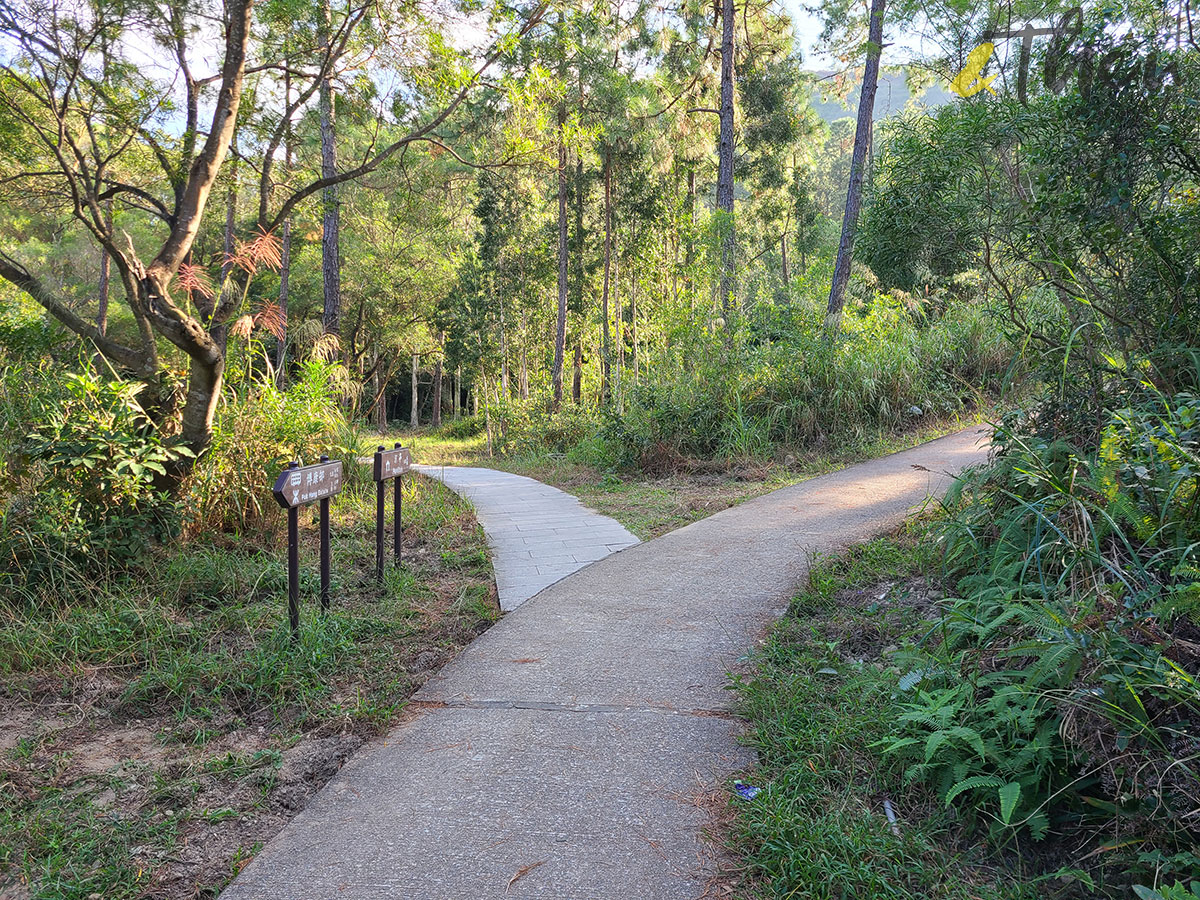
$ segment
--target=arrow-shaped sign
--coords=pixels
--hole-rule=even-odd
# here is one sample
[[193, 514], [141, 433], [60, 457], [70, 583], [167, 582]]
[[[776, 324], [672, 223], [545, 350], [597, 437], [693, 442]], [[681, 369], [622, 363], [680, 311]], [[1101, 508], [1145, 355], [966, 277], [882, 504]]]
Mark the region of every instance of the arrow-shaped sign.
[[408, 471], [411, 465], [411, 456], [409, 447], [398, 447], [391, 450], [378, 449], [374, 456], [374, 480], [379, 481], [387, 480], [401, 475]]
[[280, 506], [287, 509], [305, 505], [335, 495], [341, 491], [343, 467], [340, 459], [308, 466], [288, 468], [281, 473], [274, 485], [273, 494]]

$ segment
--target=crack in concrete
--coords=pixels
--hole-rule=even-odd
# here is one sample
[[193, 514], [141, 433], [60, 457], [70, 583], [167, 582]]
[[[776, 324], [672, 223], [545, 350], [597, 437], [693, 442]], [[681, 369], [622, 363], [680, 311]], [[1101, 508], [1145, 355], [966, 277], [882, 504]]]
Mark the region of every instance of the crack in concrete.
[[409, 707], [420, 709], [445, 709], [520, 710], [557, 712], [617, 714], [622, 713], [651, 713], [735, 720], [739, 718], [731, 709], [691, 708], [679, 708], [666, 705], [576, 704], [547, 701], [508, 699], [475, 700], [467, 699], [453, 699], [444, 701], [410, 701]]

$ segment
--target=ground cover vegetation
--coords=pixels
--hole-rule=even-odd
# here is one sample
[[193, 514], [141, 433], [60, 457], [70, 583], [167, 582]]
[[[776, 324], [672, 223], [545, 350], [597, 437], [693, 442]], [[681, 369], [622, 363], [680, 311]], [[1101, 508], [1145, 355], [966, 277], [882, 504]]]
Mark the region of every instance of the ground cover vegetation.
[[[175, 495], [156, 486], [173, 450], [149, 426], [130, 384], [98, 374], [86, 358], [74, 374], [49, 365], [19, 367], [7, 356], [0, 402], [6, 424], [7, 504], [0, 525], [0, 591], [0, 750], [0, 894], [22, 897], [210, 897], [324, 784], [357, 747], [395, 721], [413, 690], [498, 616], [485, 540], [468, 506], [434, 482], [414, 477], [404, 488], [405, 562], [378, 585], [374, 570], [374, 490], [357, 431], [346, 422], [324, 363], [313, 362], [286, 392], [267, 382], [247, 389], [218, 412], [211, 448]], [[333, 605], [328, 616], [319, 613], [314, 516], [302, 513], [302, 625], [296, 642], [287, 626], [283, 515], [263, 487], [291, 457], [313, 457], [318, 449], [343, 459], [349, 486], [332, 505]]]
[[[914, 523], [896, 538], [868, 543], [840, 558], [815, 561], [808, 589], [795, 600], [754, 661], [751, 672], [736, 680], [743, 711], [752, 724], [748, 739], [760, 757], [756, 772], [742, 778], [762, 791], [750, 801], [735, 800], [736, 818], [729, 831], [744, 870], [741, 893], [745, 896], [984, 898], [994, 900], [1045, 896], [1046, 884], [1035, 867], [998, 859], [963, 831], [954, 809], [945, 809], [940, 798], [904, 777], [904, 767], [890, 762], [881, 749], [904, 710], [892, 657], [933, 628], [942, 592], [929, 522]], [[894, 832], [883, 808], [886, 799], [899, 823]]]
[[[936, 532], [945, 597], [896, 622], [885, 666], [819, 665], [846, 704], [808, 703], [825, 728], [869, 736], [808, 787], [854, 813], [860, 846], [748, 809], [740, 839], [759, 890], [788, 897], [820, 838], [852, 895], [900, 889], [956, 897], [955, 876], [1002, 897], [1037, 889], [1178, 896], [1196, 870], [1197, 497], [1198, 95], [1192, 3], [1090, 3], [1076, 12], [1055, 5], [819, 3], [822, 48], [844, 67], [828, 76], [807, 71], [784, 8], [755, 3], [337, 3], [281, 0], [141, 4], [55, 0], [0, 7], [0, 697], [15, 742], [5, 756], [0, 880], [33, 896], [186, 896], [215, 888], [338, 764], [355, 740], [392, 720], [415, 684], [494, 616], [484, 543], [465, 506], [426, 481], [409, 483], [410, 562], [378, 589], [369, 579], [367, 428], [432, 427], [418, 451], [478, 458], [557, 481], [648, 537], [763, 490], [986, 412], [998, 420], [996, 463], [962, 482]], [[324, 453], [344, 461], [349, 485], [335, 512], [339, 606], [290, 646], [282, 629], [279, 515], [265, 489], [280, 466]], [[902, 65], [912, 87], [955, 80], [978, 45], [994, 43], [987, 90], [874, 123], [866, 101], [855, 120], [822, 121], [812, 106], [817, 94], [873, 98], [880, 66]], [[878, 762], [880, 790], [903, 798], [909, 871], [889, 867], [885, 831], [832, 773], [858, 772]], [[792, 625], [776, 640], [751, 712], [803, 680], [816, 657]], [[789, 765], [782, 719], [757, 730], [766, 766]], [[1031, 44], [995, 37], [1030, 19], [1066, 32]], [[801, 782], [765, 792], [796, 813]], [[219, 872], [178, 849], [206, 843]], [[1023, 866], [1006, 870], [984, 851], [987, 843]], [[873, 875], [851, 866], [857, 848], [867, 851]], [[948, 845], [962, 848], [962, 866], [937, 857]], [[1036, 881], [1063, 868], [1071, 883]]]
[[[1005, 872], [1045, 894], [1068, 897], [1190, 897], [1200, 885], [1200, 829], [1197, 818], [1200, 698], [1196, 634], [1196, 435], [1198, 255], [1196, 46], [1185, 38], [1187, 14], [1084, 8], [1079, 35], [1086, 61], [1072, 74], [887, 123], [858, 233], [858, 251], [883, 286], [908, 290], [930, 279], [953, 280], [981, 265], [1023, 331], [1038, 390], [998, 419], [992, 463], [963, 477], [917, 550], [882, 544], [880, 564], [937, 581], [936, 593], [876, 583], [861, 554], [817, 573], [763, 656], [757, 674], [741, 685], [768, 783], [763, 802], [742, 811], [739, 838], [754, 872], [752, 892], [787, 897], [807, 875], [790, 849], [810, 845], [838, 855], [835, 896], [942, 895], [959, 887], [924, 883], [930, 833], [943, 852], [972, 853], [959, 839], [975, 834], [1009, 860]], [[882, 805], [884, 797], [908, 814], [893, 837]], [[861, 837], [864, 857], [825, 836], [837, 830]], [[906, 864], [889, 871], [875, 862], [884, 849], [905, 853]]]

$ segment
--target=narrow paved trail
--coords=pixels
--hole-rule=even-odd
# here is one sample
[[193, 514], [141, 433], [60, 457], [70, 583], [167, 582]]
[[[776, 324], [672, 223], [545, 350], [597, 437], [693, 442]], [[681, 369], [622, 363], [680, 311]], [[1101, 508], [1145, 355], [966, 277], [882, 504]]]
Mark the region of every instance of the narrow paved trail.
[[703, 894], [714, 863], [702, 832], [709, 820], [703, 799], [752, 758], [736, 741], [741, 726], [731, 711], [726, 674], [785, 607], [804, 577], [813, 552], [829, 553], [891, 529], [929, 496], [941, 494], [953, 473], [985, 459], [985, 429], [974, 427], [919, 447], [779, 490], [594, 563], [544, 590], [488, 630], [418, 693], [406, 720], [354, 758], [258, 856], [223, 894], [224, 900], [306, 900], [314, 897], [365, 900], [487, 900], [507, 897], [552, 900], [691, 900]]
[[639, 542], [637, 538], [616, 521], [587, 509], [574, 496], [530, 478], [485, 468], [414, 466], [421, 474], [438, 479], [471, 502], [491, 547], [500, 609], [508, 613], [545, 588], [593, 562]]

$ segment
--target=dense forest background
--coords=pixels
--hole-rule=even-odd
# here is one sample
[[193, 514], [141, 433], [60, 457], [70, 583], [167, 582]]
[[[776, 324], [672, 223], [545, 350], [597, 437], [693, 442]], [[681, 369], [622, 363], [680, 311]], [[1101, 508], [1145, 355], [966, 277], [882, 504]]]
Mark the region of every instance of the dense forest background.
[[[235, 393], [265, 375], [281, 383], [312, 357], [338, 363], [349, 410], [379, 422], [435, 423], [464, 404], [506, 427], [523, 401], [621, 409], [642, 382], [670, 383], [719, 346], [728, 353], [764, 346], [798, 279], [817, 280], [843, 212], [854, 135], [853, 118], [825, 123], [812, 104], [853, 89], [853, 68], [823, 76], [804, 72], [786, 14], [767, 6], [744, 9], [731, 34], [735, 95], [722, 102], [720, 10], [696, 7], [665, 11], [634, 5], [573, 10], [515, 9], [489, 17], [471, 10], [296, 9], [266, 5], [247, 44], [250, 60], [225, 159], [210, 181], [206, 220], [159, 291], [215, 340], [203, 352], [170, 334], [130, 283], [180, 214], [190, 159], [208, 148], [199, 141], [218, 85], [216, 74], [190, 71], [219, 44], [216, 31], [184, 14], [163, 23], [76, 9], [71, 41], [90, 50], [75, 61], [53, 15], [14, 15], [12, 52], [61, 55], [35, 84], [11, 74], [7, 214], [18, 244], [6, 258], [14, 314], [32, 295], [78, 317], [67, 328], [106, 342], [107, 358], [145, 375], [164, 420], [186, 407], [183, 384], [217, 367]], [[36, 113], [91, 134], [51, 176], [56, 157]], [[717, 197], [722, 179], [737, 208], [733, 257], [722, 262], [715, 235], [731, 201]], [[193, 450], [205, 444], [217, 390], [180, 426]], [[730, 172], [721, 175], [717, 149], [727, 106]], [[838, 23], [851, 63], [857, 22]], [[79, 69], [92, 105], [73, 109]], [[141, 37], [153, 51], [129, 50]]]
[[[481, 435], [487, 456], [567, 457], [600, 477], [643, 477], [750, 462], [781, 465], [984, 414], [996, 423], [994, 464], [967, 477], [947, 501], [935, 542], [951, 588], [936, 638], [908, 646], [889, 687], [908, 704], [887, 739], [887, 759], [1006, 848], [1053, 844], [1046, 871], [1069, 859], [1075, 892], [1169, 891], [1200, 872], [1197, 792], [1200, 602], [1200, 61], [1191, 0], [1050, 4], [824, 0], [816, 9], [831, 70], [808, 67], [785, 9], [757, 0], [480, 3], [470, 0], [335, 3], [330, 0], [187, 0], [167, 6], [131, 0], [22, 0], [0, 6], [0, 580], [5, 673], [31, 672], [46, 661], [16, 650], [26, 627], [56, 635], [75, 610], [100, 607], [181, 545], [251, 552], [279, 541], [279, 512], [266, 504], [266, 484], [292, 458], [341, 457], [357, 491], [368, 479], [356, 466], [374, 431], [429, 426], [452, 438]], [[875, 99], [902, 80], [915, 99], [874, 118]], [[149, 670], [154, 658], [131, 648], [128, 666]], [[62, 660], [83, 651], [45, 638]]]

